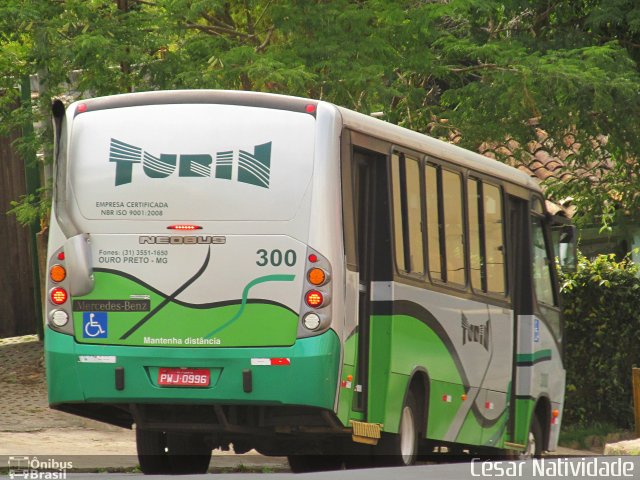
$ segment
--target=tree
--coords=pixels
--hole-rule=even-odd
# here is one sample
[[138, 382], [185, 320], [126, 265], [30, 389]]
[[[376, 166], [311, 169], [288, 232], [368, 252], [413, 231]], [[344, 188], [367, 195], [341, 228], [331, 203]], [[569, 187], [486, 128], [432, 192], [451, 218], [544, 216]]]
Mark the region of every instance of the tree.
[[[502, 142], [509, 138], [526, 147], [538, 128], [547, 131], [549, 149], [559, 151], [570, 134], [582, 146], [569, 168], [593, 169], [595, 184], [584, 175], [548, 187], [555, 197], [573, 196], [584, 218], [599, 216], [617, 204], [636, 217], [640, 207], [638, 164], [640, 108], [638, 63], [640, 59], [640, 7], [632, 0], [495, 1], [491, 0], [331, 0], [68, 0], [61, 2], [8, 0], [0, 8], [0, 65], [5, 75], [0, 81], [7, 92], [25, 75], [38, 73], [44, 84], [37, 109], [10, 109], [12, 92], [4, 95], [0, 109], [4, 125], [47, 116], [50, 98], [74, 89], [84, 95], [99, 95], [151, 89], [188, 88], [217, 88], [267, 91], [320, 98], [364, 112], [383, 111], [386, 120], [448, 140], [453, 136], [466, 147], [476, 151], [483, 142]], [[34, 151], [49, 143], [47, 131], [42, 137], [23, 140], [24, 149]]]

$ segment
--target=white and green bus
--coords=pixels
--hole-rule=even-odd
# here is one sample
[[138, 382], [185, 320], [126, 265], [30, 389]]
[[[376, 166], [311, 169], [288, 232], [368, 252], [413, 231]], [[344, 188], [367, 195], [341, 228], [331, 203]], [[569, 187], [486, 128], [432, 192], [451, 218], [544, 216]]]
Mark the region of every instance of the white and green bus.
[[288, 455], [293, 471], [323, 469], [375, 458], [410, 465], [422, 452], [515, 450], [538, 454], [557, 446], [565, 386], [561, 321], [551, 228], [553, 223], [538, 185], [523, 173], [481, 155], [322, 101], [259, 93], [220, 91], [163, 91], [95, 98], [53, 108], [56, 133], [54, 197], [49, 240], [45, 347], [50, 407], [135, 430], [139, 456], [144, 473], [206, 471], [213, 448], [256, 449], [265, 455]]

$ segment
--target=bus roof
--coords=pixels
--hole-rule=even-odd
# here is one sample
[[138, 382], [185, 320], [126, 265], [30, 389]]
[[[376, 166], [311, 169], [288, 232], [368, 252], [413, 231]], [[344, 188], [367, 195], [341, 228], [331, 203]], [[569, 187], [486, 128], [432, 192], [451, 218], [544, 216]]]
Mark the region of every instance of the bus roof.
[[[343, 126], [355, 131], [376, 137], [396, 145], [411, 149], [460, 166], [488, 174], [535, 191], [541, 192], [540, 187], [534, 179], [522, 172], [498, 161], [446, 142], [327, 102], [321, 102], [338, 109], [342, 118]], [[88, 111], [135, 106], [167, 104], [204, 103], [250, 106], [302, 112], [310, 105], [316, 107], [320, 101], [316, 100], [284, 95], [256, 92], [216, 90], [169, 90], [125, 94], [82, 100]]]
[[518, 185], [540, 192], [540, 187], [534, 179], [517, 169], [504, 164], [496, 160], [457, 146], [399, 126], [338, 106], [345, 127], [361, 133], [385, 140], [395, 145], [411, 149], [457, 165], [488, 174]]

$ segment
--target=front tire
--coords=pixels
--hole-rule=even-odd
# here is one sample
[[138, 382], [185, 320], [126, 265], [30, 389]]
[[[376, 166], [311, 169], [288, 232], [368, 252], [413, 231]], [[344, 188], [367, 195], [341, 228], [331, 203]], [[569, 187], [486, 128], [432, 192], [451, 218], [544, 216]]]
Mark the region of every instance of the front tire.
[[543, 433], [539, 418], [534, 413], [529, 430], [526, 448], [523, 456], [526, 458], [538, 458], [542, 455], [543, 445]]

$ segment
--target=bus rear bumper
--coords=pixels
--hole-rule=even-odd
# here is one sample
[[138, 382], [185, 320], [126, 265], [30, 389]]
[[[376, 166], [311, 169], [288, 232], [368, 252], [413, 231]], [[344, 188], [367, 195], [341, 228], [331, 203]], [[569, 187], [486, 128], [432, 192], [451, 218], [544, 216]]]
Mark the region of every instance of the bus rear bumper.
[[[321, 335], [297, 340], [294, 345], [286, 347], [250, 348], [190, 348], [111, 346], [82, 344], [76, 342], [73, 337], [46, 329], [45, 356], [47, 372], [49, 403], [55, 408], [81, 403], [123, 405], [147, 404], [274, 405], [294, 405], [320, 408], [333, 411], [338, 379], [340, 347], [338, 336], [331, 330]], [[158, 387], [158, 370], [163, 367], [176, 368], [204, 368], [210, 371], [210, 385], [206, 387]], [[289, 359], [271, 363], [270, 359]], [[248, 392], [247, 381], [249, 375], [251, 384]]]

